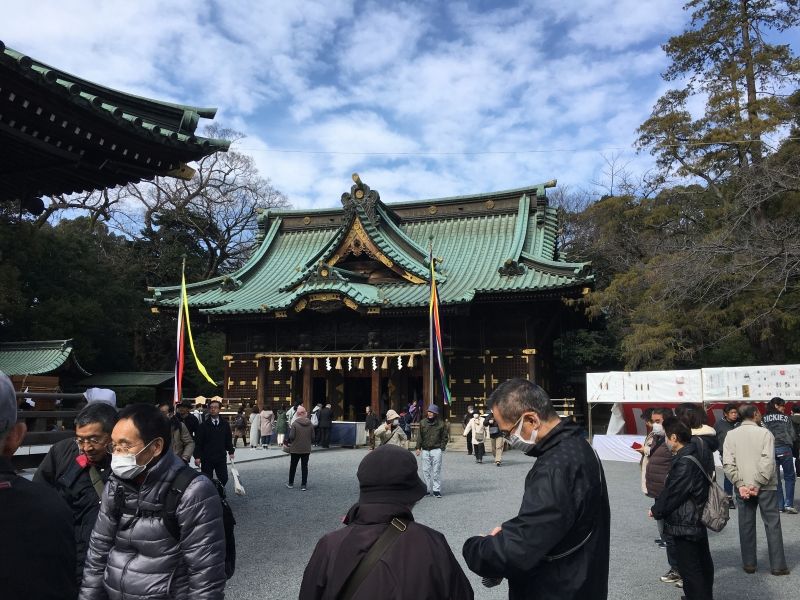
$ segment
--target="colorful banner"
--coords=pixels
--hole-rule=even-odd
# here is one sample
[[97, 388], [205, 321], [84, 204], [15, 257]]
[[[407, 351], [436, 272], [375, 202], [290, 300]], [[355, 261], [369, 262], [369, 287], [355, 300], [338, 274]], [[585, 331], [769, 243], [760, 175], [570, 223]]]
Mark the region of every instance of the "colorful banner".
[[190, 322], [188, 299], [186, 289], [185, 274], [182, 273], [182, 300], [183, 312], [185, 316], [186, 329], [192, 353], [199, 371], [209, 383], [216, 386], [217, 384], [210, 376], [197, 355], [193, 340]]
[[435, 357], [431, 357], [438, 365], [438, 370], [442, 388], [444, 405], [450, 405], [451, 396], [444, 367], [444, 361], [441, 331], [439, 317], [439, 306], [437, 287], [435, 277], [435, 262], [431, 253], [430, 259], [431, 279], [431, 293], [429, 311], [429, 318], [433, 325], [433, 342]]
[[176, 340], [177, 344], [176, 349], [176, 360], [174, 372], [174, 396], [173, 401], [177, 406], [182, 400], [182, 380], [184, 368], [184, 339], [183, 316], [183, 294], [179, 299], [179, 305]]

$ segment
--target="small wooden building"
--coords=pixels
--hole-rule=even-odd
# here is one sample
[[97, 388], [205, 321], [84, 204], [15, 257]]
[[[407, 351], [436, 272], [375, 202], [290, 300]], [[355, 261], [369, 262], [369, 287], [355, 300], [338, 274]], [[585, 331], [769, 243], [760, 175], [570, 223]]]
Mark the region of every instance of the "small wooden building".
[[8, 342], [0, 343], [0, 371], [8, 375], [17, 391], [44, 392], [62, 391], [64, 386], [76, 380], [90, 375], [78, 362], [71, 339], [63, 340]]
[[[452, 398], [451, 411], [461, 414], [468, 404], [482, 405], [497, 383], [518, 375], [541, 383], [556, 395], [559, 383], [552, 379], [552, 344], [563, 331], [584, 325], [580, 312], [565, 305], [564, 298], [580, 298], [591, 280], [588, 264], [559, 262], [556, 251], [557, 211], [548, 205], [546, 191], [554, 182], [507, 191], [388, 205], [354, 174], [355, 185], [342, 196], [340, 209], [265, 212], [260, 219], [260, 245], [246, 265], [233, 274], [188, 285], [189, 304], [196, 319], [206, 319], [226, 332], [227, 352], [222, 358], [224, 398], [237, 402], [278, 405], [301, 399], [307, 407], [319, 402], [331, 402], [340, 419], [361, 419], [366, 405], [376, 410], [402, 409], [419, 398], [428, 404], [428, 323], [430, 288], [429, 249], [435, 259], [447, 369]], [[149, 302], [157, 309], [175, 311], [180, 287], [152, 288]], [[435, 401], [441, 405], [441, 387], [437, 384]]]

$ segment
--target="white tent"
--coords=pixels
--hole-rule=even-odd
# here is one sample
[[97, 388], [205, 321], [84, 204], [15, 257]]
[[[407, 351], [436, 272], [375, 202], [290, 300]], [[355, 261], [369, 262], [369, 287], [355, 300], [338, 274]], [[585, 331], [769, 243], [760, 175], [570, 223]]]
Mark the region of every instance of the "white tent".
[[[800, 401], [800, 365], [771, 365], [763, 366], [729, 367], [686, 370], [626, 372], [586, 373], [586, 384], [589, 434], [602, 457], [617, 460], [638, 460], [639, 455], [628, 448], [632, 442], [641, 442], [642, 436], [623, 436], [625, 425], [622, 404], [673, 404], [685, 402], [701, 402], [705, 404], [732, 402], [765, 402], [777, 395], [787, 401]], [[592, 409], [597, 404], [614, 404], [606, 436], [593, 436]]]

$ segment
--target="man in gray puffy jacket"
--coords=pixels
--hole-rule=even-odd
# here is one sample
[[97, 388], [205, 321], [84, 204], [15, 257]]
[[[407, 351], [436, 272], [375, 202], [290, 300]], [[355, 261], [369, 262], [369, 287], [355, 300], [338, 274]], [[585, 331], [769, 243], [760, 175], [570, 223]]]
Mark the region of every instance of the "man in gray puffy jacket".
[[[221, 500], [213, 484], [207, 477], [200, 475], [191, 480], [182, 493], [173, 517], [164, 512], [167, 495], [174, 493], [173, 483], [180, 472], [188, 467], [172, 452], [169, 441], [171, 436], [169, 421], [153, 406], [138, 404], [124, 408], [112, 433], [112, 442], [109, 446], [113, 474], [103, 493], [100, 511], [91, 536], [80, 594], [80, 600], [121, 600], [125, 598], [216, 600], [224, 598], [225, 577], [225, 534], [223, 525]], [[178, 536], [171, 534], [167, 519], [176, 522], [179, 529]]]

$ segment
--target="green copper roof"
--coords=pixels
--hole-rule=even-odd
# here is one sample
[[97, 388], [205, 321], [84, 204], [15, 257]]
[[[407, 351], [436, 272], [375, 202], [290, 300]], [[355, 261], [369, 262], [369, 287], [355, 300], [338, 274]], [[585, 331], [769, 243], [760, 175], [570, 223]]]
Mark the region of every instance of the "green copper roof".
[[[284, 211], [267, 215], [261, 224], [269, 224], [261, 246], [244, 268], [226, 277], [189, 285], [190, 306], [210, 316], [286, 311], [311, 294], [338, 293], [364, 308], [426, 307], [429, 299], [428, 268], [422, 249], [432, 242], [434, 256], [442, 260], [437, 266], [440, 300], [443, 305], [467, 303], [478, 297], [549, 291], [582, 286], [592, 279], [587, 263], [568, 263], [555, 260], [556, 214], [535, 185], [525, 190], [480, 196], [427, 201], [393, 206], [376, 201], [372, 218], [356, 206], [355, 211], [370, 238], [381, 251], [404, 269], [425, 280], [420, 284], [400, 278], [379, 283], [366, 283], [363, 277], [350, 276], [346, 270], [331, 268], [325, 262], [347, 236], [353, 221], [346, 202], [344, 211]], [[155, 288], [150, 302], [163, 307], [176, 307], [178, 288]]]
[[7, 375], [28, 375], [47, 374], [56, 371], [69, 362], [80, 374], [89, 375], [78, 363], [73, 351], [72, 340], [56, 340], [52, 341], [37, 341], [0, 343], [0, 370]]
[[195, 131], [201, 118], [214, 118], [216, 110], [153, 100], [114, 90], [64, 72], [7, 47], [0, 41], [0, 158], [5, 168], [0, 201], [96, 190], [178, 172], [184, 164], [229, 147], [230, 141], [195, 136]]
[[168, 372], [152, 371], [154, 372], [113, 372], [97, 374], [77, 382], [77, 386], [114, 388], [123, 387], [159, 387], [174, 379], [174, 373], [170, 371]]

